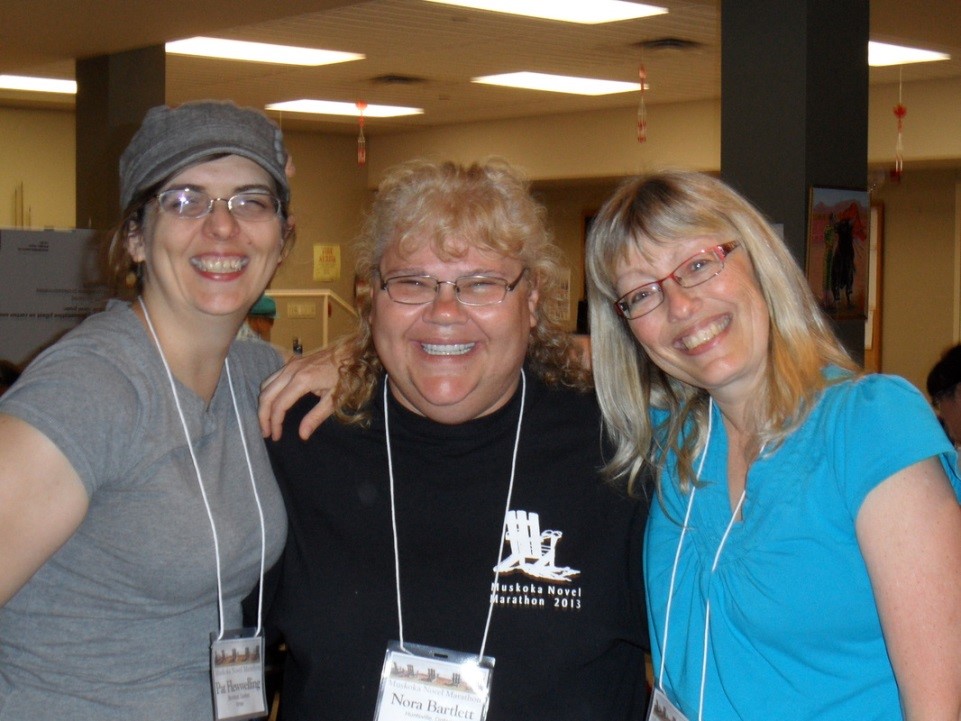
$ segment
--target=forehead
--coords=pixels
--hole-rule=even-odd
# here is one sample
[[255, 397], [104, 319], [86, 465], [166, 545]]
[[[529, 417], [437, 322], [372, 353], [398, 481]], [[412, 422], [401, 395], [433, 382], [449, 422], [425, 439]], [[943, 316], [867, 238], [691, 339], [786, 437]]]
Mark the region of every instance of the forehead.
[[647, 272], [657, 276], [673, 271], [678, 264], [701, 251], [715, 247], [720, 241], [715, 236], [695, 236], [687, 238], [667, 240], [636, 239], [626, 246], [614, 264], [615, 275], [622, 275], [628, 272], [642, 273]]
[[178, 184], [185, 184], [230, 183], [237, 186], [252, 185], [273, 185], [271, 176], [265, 169], [250, 159], [235, 155], [226, 155], [195, 163], [179, 171], [170, 177], [164, 184], [166, 186]]
[[466, 265], [480, 267], [498, 267], [520, 261], [495, 250], [460, 237], [428, 237], [410, 234], [402, 239], [396, 239], [388, 244], [382, 258], [383, 263], [394, 265], [403, 264], [415, 266], [421, 265], [462, 267]]

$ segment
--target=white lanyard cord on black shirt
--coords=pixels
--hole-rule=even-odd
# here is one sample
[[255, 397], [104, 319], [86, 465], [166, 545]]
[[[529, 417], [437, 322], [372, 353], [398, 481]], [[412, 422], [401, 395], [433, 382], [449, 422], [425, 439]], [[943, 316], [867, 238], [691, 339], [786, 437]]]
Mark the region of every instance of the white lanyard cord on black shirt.
[[[388, 393], [389, 377], [385, 375], [383, 398], [383, 405], [391, 507], [391, 517], [393, 538], [399, 635], [398, 641], [401, 649], [407, 652], [404, 643], [400, 576], [399, 549], [396, 515], [393, 468], [388, 415]], [[497, 558], [499, 560], [504, 541], [504, 536], [514, 483], [521, 428], [524, 414], [526, 391], [526, 377], [522, 368], [521, 375], [521, 398], [511, 465], [511, 470], [504, 517], [500, 531]], [[483, 659], [490, 627], [494, 605], [495, 594], [492, 592], [480, 650], [478, 656], [479, 661]], [[495, 564], [494, 588], [497, 588], [500, 573], [499, 564]]]
[[[219, 630], [217, 640], [222, 639], [225, 631], [221, 565], [218, 534], [196, 455], [176, 388], [174, 377], [167, 361], [143, 299], [139, 296], [138, 300], [143, 311], [146, 323], [156, 346], [165, 370], [193, 464], [213, 536], [217, 578]], [[258, 614], [256, 635], [260, 636], [262, 624], [263, 580], [266, 550], [265, 525], [263, 510], [256, 485], [254, 473], [230, 372], [229, 359], [225, 358], [224, 365], [236, 419], [260, 521], [261, 541], [261, 554], [258, 590]]]

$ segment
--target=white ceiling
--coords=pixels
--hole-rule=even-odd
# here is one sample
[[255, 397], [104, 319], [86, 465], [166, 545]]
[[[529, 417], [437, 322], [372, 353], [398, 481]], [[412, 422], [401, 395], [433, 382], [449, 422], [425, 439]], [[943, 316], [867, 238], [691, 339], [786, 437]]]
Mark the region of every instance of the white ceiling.
[[[261, 107], [271, 102], [307, 98], [423, 107], [425, 115], [391, 120], [367, 119], [368, 135], [456, 123], [637, 106], [638, 93], [591, 98], [471, 84], [474, 76], [524, 70], [637, 82], [639, 64], [644, 63], [651, 88], [644, 98], [650, 104], [708, 99], [720, 96], [720, 47], [719, 0], [662, 0], [671, 13], [646, 19], [593, 26], [581, 26], [447, 7], [418, 0], [201, 0], [0, 0], [0, 73], [73, 78], [75, 59], [115, 53], [201, 34], [227, 38], [359, 52], [367, 56], [366, 60], [316, 68], [302, 68], [167, 56], [167, 102], [174, 103], [200, 98], [231, 98], [240, 104]], [[871, 0], [871, 39], [950, 52], [951, 61], [904, 66], [903, 81], [961, 76], [961, 0], [897, 0]], [[317, 117], [306, 122], [288, 114], [286, 125], [330, 132], [356, 132], [356, 119]], [[0, 90], [0, 105], [71, 107], [73, 100]], [[690, 49], [642, 49], [640, 44], [666, 38], [694, 43]], [[871, 84], [898, 82], [899, 68], [878, 68], [870, 71]], [[396, 78], [414, 78], [417, 82], [398, 82]]]

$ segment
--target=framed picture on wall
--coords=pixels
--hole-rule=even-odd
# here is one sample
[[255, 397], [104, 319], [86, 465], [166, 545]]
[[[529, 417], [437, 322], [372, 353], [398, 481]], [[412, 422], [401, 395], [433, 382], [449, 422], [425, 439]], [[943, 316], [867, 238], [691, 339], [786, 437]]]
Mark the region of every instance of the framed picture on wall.
[[881, 372], [881, 319], [882, 301], [884, 208], [883, 204], [876, 202], [871, 205], [869, 241], [869, 253], [867, 291], [867, 309], [865, 325], [865, 340], [864, 369], [869, 372]]
[[811, 288], [825, 312], [836, 318], [865, 318], [867, 314], [867, 296], [869, 265], [870, 198], [867, 190], [827, 187], [812, 187], [810, 191], [807, 241], [806, 246], [806, 275]]

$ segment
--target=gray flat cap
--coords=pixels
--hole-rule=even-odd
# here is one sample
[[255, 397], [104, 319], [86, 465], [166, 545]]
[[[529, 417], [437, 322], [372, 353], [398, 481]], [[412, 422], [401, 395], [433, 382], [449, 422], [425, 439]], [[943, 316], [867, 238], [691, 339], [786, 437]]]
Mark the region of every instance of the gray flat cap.
[[148, 111], [142, 124], [121, 156], [119, 167], [121, 209], [125, 208], [138, 193], [208, 156], [219, 154], [232, 154], [250, 159], [265, 169], [276, 180], [281, 199], [286, 203], [291, 195], [285, 170], [288, 156], [280, 128], [262, 112], [251, 108], [242, 108], [229, 101], [204, 100], [185, 103], [177, 107], [157, 106]]

